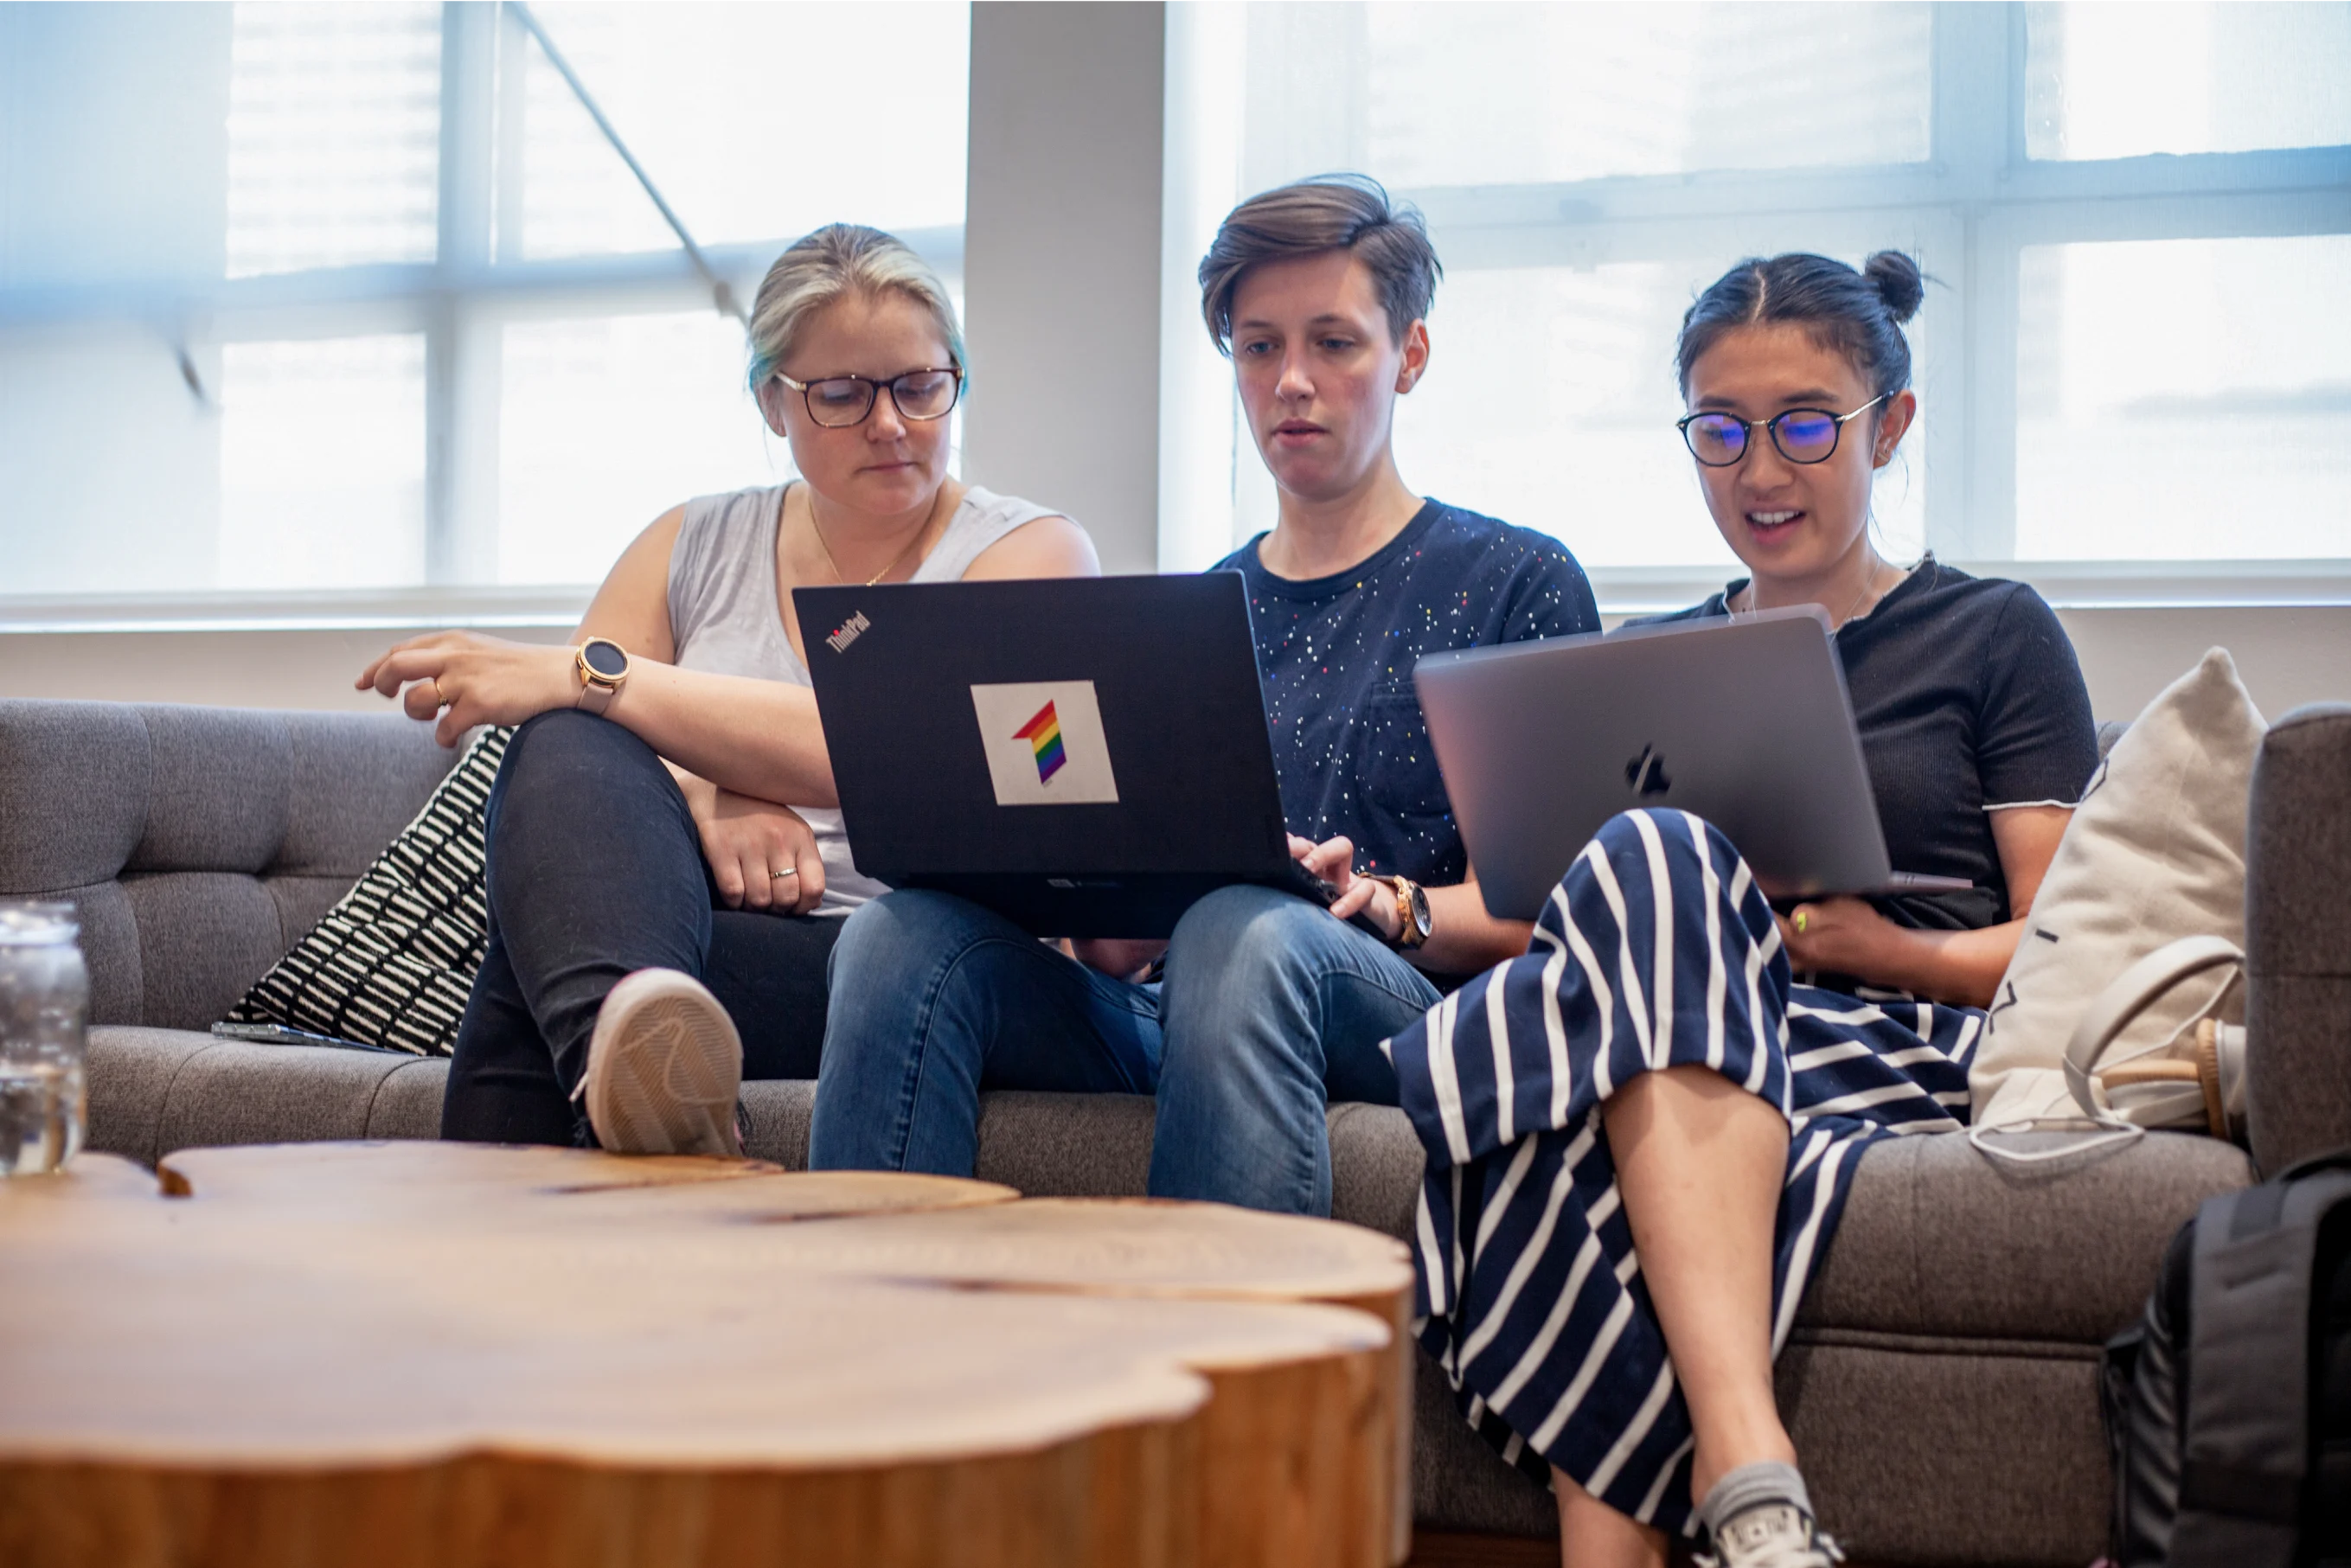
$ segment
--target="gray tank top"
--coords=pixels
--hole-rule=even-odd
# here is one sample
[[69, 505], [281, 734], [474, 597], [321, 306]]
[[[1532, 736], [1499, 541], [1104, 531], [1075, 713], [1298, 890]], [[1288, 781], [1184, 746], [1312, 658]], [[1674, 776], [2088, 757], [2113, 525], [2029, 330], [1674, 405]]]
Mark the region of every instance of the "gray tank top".
[[[810, 676], [786, 635], [778, 592], [778, 528], [785, 485], [696, 498], [686, 503], [669, 568], [667, 599], [678, 667], [810, 685]], [[1019, 527], [1052, 513], [1050, 508], [972, 486], [939, 538], [911, 576], [915, 582], [958, 580], [981, 553]], [[813, 831], [825, 868], [827, 884], [817, 915], [841, 915], [888, 889], [855, 871], [838, 810], [794, 805]]]

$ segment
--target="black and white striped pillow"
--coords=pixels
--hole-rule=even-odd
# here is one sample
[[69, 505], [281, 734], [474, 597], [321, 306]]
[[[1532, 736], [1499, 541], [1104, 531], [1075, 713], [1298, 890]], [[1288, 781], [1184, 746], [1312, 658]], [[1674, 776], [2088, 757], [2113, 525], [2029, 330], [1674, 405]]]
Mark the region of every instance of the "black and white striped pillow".
[[250, 988], [229, 1013], [230, 1023], [275, 1023], [361, 1044], [393, 1048], [420, 1055], [449, 1055], [487, 940], [484, 812], [511, 729], [496, 728], [480, 734], [409, 824], [350, 891], [282, 960]]

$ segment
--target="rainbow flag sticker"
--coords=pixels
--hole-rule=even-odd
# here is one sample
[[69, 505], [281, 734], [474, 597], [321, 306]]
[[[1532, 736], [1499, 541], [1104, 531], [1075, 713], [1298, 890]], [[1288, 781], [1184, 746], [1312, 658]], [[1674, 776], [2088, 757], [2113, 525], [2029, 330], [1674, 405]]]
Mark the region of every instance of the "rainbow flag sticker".
[[977, 684], [970, 687], [979, 744], [997, 805], [1007, 807], [1060, 807], [1084, 804], [1117, 804], [1119, 797], [1097, 695], [1091, 680]]
[[1049, 781], [1068, 761], [1054, 703], [1049, 700], [1028, 722], [1014, 733], [1013, 738], [1027, 740], [1032, 746], [1040, 784]]

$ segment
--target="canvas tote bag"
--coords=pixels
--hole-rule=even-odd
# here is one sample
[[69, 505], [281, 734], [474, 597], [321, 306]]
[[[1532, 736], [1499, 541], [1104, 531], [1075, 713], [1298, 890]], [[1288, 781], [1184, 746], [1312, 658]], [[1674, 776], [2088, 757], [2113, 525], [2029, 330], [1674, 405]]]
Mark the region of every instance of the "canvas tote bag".
[[[2011, 1159], [2078, 1154], [2078, 1145], [2027, 1156], [1989, 1142], [1989, 1135], [2052, 1124], [2098, 1123], [2121, 1139], [2137, 1136], [2145, 1115], [2184, 1115], [2187, 1101], [2177, 1090], [2140, 1092], [2146, 1064], [2159, 1061], [2194, 1064], [2200, 1024], [2211, 1050], [2241, 1040], [2244, 839], [2252, 769], [2266, 727], [2224, 649], [2215, 648], [2155, 698], [2101, 761], [2062, 841], [1995, 997], [1970, 1075], [1972, 1141], [1986, 1153]], [[2173, 948], [2190, 937], [2217, 941], [2220, 947]]]

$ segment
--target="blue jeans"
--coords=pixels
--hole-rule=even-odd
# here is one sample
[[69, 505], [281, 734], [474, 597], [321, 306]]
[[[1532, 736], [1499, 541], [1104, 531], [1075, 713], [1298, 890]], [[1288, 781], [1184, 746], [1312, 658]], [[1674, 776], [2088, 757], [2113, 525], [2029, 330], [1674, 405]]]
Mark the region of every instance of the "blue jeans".
[[1265, 888], [1236, 884], [1202, 898], [1183, 918], [1170, 940], [1163, 984], [1144, 987], [1110, 978], [1069, 959], [992, 913], [947, 894], [896, 891], [853, 914], [831, 955], [830, 1006], [811, 1136], [811, 1168], [880, 1168], [969, 1176], [975, 1167], [978, 1096], [984, 1088], [1158, 1094], [1149, 1189], [1153, 1196], [1220, 1200], [1263, 1209], [1328, 1215], [1332, 1193], [1325, 1107], [1331, 1098], [1396, 1103], [1397, 1082], [1378, 1043], [1410, 1025], [1440, 998], [1434, 985], [1377, 940], [1301, 899]]

